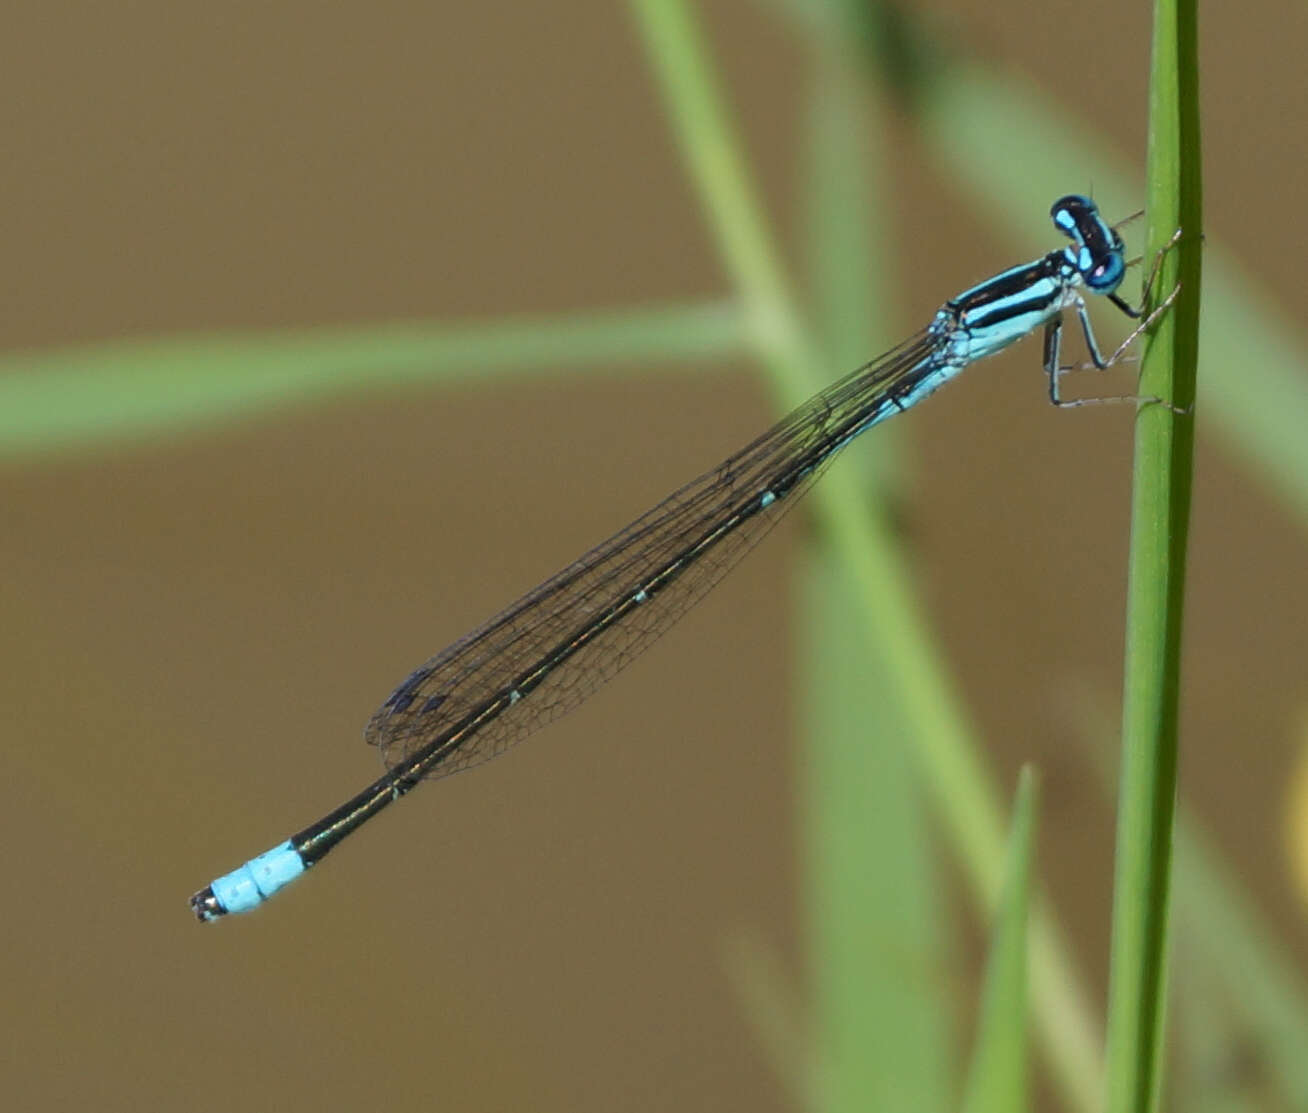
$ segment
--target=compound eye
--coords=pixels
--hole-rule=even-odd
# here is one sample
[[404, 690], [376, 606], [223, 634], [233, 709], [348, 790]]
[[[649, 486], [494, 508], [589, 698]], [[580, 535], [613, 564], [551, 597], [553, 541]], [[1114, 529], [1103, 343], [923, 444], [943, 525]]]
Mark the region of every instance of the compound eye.
[[1088, 288], [1096, 292], [1112, 292], [1120, 283], [1125, 273], [1125, 265], [1121, 255], [1116, 252], [1102, 257], [1093, 267], [1083, 270], [1083, 278]]
[[1072, 194], [1060, 198], [1052, 205], [1050, 215], [1056, 226], [1069, 236], [1079, 238], [1077, 234], [1078, 226], [1097, 211], [1094, 203], [1084, 196]]

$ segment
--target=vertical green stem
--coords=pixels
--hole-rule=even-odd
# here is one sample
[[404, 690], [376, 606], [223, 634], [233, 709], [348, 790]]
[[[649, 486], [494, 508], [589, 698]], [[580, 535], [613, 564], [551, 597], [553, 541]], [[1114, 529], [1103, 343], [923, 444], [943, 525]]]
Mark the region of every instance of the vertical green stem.
[[[1109, 1113], [1140, 1113], [1157, 1108], [1160, 1090], [1160, 1050], [1165, 1008], [1168, 906], [1176, 775], [1180, 645], [1195, 422], [1192, 414], [1177, 415], [1167, 405], [1143, 403], [1137, 417], [1124, 688], [1123, 752], [1120, 784], [1110, 974], [1107, 1063]], [[1186, 408], [1194, 403], [1200, 279], [1201, 208], [1195, 0], [1156, 0], [1151, 83], [1147, 263], [1180, 226], [1184, 238], [1166, 257], [1149, 300], [1155, 304], [1180, 281], [1181, 295], [1152, 332], [1145, 353], [1140, 392]]]

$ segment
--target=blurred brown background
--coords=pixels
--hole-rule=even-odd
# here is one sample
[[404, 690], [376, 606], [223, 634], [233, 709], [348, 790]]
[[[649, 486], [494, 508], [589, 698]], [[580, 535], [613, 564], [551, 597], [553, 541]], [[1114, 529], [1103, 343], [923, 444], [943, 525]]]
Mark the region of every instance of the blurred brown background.
[[[791, 560], [806, 520], [798, 515], [678, 630], [577, 714], [499, 764], [422, 791], [260, 915], [202, 930], [185, 910], [188, 893], [331, 808], [377, 773], [358, 728], [410, 668], [766, 425], [764, 393], [740, 366], [575, 382], [564, 375], [490, 389], [375, 393], [94, 454], [1, 467], [4, 769], [0, 800], [7, 896], [0, 920], [0, 1082], [10, 1108], [788, 1109], [787, 1093], [747, 1030], [722, 965], [727, 939], [753, 931], [800, 965], [789, 673]], [[453, 320], [693, 299], [727, 288], [667, 133], [625, 5], [574, 0], [559, 5], [12, 4], [0, 45], [6, 281], [0, 343], [11, 348], [180, 331], [434, 318]], [[1034, 348], [1025, 345], [965, 379], [905, 421], [914, 459], [909, 515], [923, 598], [1004, 785], [1026, 759], [1045, 775], [1040, 858], [1088, 969], [1101, 983], [1106, 965], [1112, 815], [1076, 748], [1066, 692], [1085, 687], [1111, 702], [1118, 687], [1132, 423], [1120, 410], [1058, 414], [1046, 405]], [[1183, 788], [1302, 955], [1301, 910], [1286, 886], [1282, 791], [1305, 708], [1304, 535], [1200, 430], [1185, 670]], [[1273, 0], [1254, 19], [1223, 4], [1203, 12], [1208, 228], [1303, 318], [1306, 13], [1291, 0]], [[934, 2], [928, 7], [992, 65], [1017, 69], [1066, 100], [1143, 164], [1148, 24], [1143, 4]], [[707, 3], [707, 24], [770, 204], [792, 231], [803, 53], [764, 5]], [[1021, 257], [923, 159], [908, 128], [898, 127], [895, 197], [907, 331], [956, 290]], [[960, 961], [959, 1001], [976, 993]]]

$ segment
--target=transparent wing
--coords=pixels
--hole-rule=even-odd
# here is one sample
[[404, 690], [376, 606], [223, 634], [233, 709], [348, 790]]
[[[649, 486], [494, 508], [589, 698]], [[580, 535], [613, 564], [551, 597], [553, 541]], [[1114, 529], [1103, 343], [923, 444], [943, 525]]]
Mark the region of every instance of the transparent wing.
[[366, 741], [380, 748], [389, 767], [406, 770], [406, 780], [447, 775], [486, 761], [576, 706], [641, 653], [712, 588], [777, 522], [842, 446], [861, 430], [898, 410], [893, 401], [936, 365], [936, 343], [926, 330], [810, 399], [749, 445], [677, 491], [638, 519], [418, 668], [392, 693], [365, 728]]

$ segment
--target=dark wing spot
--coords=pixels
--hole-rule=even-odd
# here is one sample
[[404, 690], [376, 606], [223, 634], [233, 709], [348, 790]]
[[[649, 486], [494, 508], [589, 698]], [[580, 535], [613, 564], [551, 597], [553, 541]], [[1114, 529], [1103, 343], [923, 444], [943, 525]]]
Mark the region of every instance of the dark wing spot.
[[403, 712], [407, 710], [416, 698], [417, 690], [426, 679], [431, 675], [433, 670], [429, 667], [423, 667], [415, 671], [400, 685], [393, 692], [383, 704], [383, 708], [398, 712]]
[[419, 713], [424, 715], [435, 711], [446, 701], [447, 697], [445, 694], [437, 694], [428, 699], [419, 710]]

